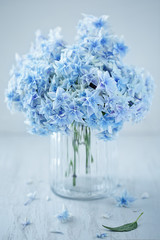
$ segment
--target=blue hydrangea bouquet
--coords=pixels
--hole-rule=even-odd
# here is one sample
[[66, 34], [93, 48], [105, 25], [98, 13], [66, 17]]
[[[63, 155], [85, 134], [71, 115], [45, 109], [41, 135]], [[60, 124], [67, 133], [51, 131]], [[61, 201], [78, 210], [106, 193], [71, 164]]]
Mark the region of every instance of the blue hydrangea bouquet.
[[11, 111], [18, 110], [24, 113], [26, 120], [25, 122], [30, 126], [29, 131], [35, 134], [46, 135], [61, 131], [67, 133], [71, 131], [73, 125], [79, 124], [97, 130], [97, 136], [101, 139], [108, 140], [112, 139], [121, 128], [126, 121], [138, 121], [142, 119], [149, 108], [151, 104], [153, 89], [153, 81], [151, 75], [143, 70], [123, 63], [123, 58], [126, 54], [128, 49], [122, 38], [118, 38], [111, 30], [109, 25], [107, 16], [102, 16], [98, 18], [90, 15], [83, 15], [83, 19], [79, 21], [77, 28], [77, 35], [74, 45], [67, 45], [61, 36], [59, 27], [54, 30], [50, 30], [48, 37], [44, 37], [39, 30], [36, 33], [36, 38], [28, 53], [21, 57], [16, 54], [16, 66], [13, 66], [10, 72], [10, 79], [6, 95], [6, 99], [8, 106]]
[[83, 15], [83, 19], [78, 22], [76, 40], [73, 45], [67, 45], [62, 38], [59, 27], [54, 30], [50, 30], [48, 37], [44, 37], [38, 30], [36, 33], [36, 38], [34, 43], [32, 44], [29, 52], [21, 57], [16, 54], [16, 66], [13, 66], [10, 72], [10, 79], [6, 95], [6, 99], [9, 109], [21, 111], [25, 114], [26, 122], [30, 127], [29, 131], [36, 134], [47, 135], [59, 131], [69, 133], [71, 124], [76, 123], [98, 130], [98, 137], [107, 140], [111, 140], [122, 127], [125, 122], [131, 120], [136, 122], [142, 119], [149, 108], [152, 100], [153, 84], [152, 77], [142, 69], [126, 65], [122, 61], [128, 50], [122, 38], [118, 38], [111, 30], [109, 25], [107, 16], [102, 16], [98, 18], [90, 15]]
[[[72, 136], [72, 140], [68, 143], [68, 137], [66, 143], [62, 145], [64, 153], [67, 152], [65, 159], [61, 159], [61, 152], [60, 147], [54, 147], [54, 167], [52, 176], [53, 178], [53, 185], [52, 189], [60, 195], [70, 197], [62, 184], [57, 183], [57, 174], [63, 170], [62, 177], [72, 177], [72, 186], [76, 187], [77, 183], [77, 165], [76, 163], [83, 146], [85, 157], [81, 156], [81, 162], [85, 161], [85, 174], [89, 174], [91, 170], [90, 163], [100, 162], [98, 158], [99, 154], [91, 152], [91, 140], [95, 134], [97, 138], [105, 140], [110, 140], [114, 138], [127, 120], [137, 122], [143, 118], [151, 105], [154, 84], [151, 75], [142, 69], [124, 64], [123, 59], [129, 49], [125, 44], [122, 37], [118, 38], [111, 30], [107, 16], [102, 16], [98, 18], [90, 15], [83, 15], [83, 19], [79, 21], [77, 28], [77, 33], [75, 43], [71, 45], [66, 44], [60, 33], [60, 27], [50, 31], [48, 37], [44, 37], [39, 30], [36, 33], [36, 38], [28, 53], [21, 57], [16, 54], [16, 66], [13, 66], [10, 72], [10, 79], [8, 87], [6, 91], [6, 101], [8, 106], [11, 111], [17, 110], [23, 112], [31, 133], [42, 135], [51, 135], [55, 133], [68, 136]], [[78, 187], [78, 191], [82, 190], [82, 198], [88, 198], [88, 193], [91, 192], [91, 182], [94, 189], [101, 189], [105, 192], [106, 185], [102, 179], [106, 179], [106, 170], [104, 163], [98, 168], [101, 173], [97, 173], [96, 181], [90, 181], [88, 188], [83, 188], [84, 183]], [[101, 159], [106, 160], [106, 153], [102, 154], [103, 147], [96, 143], [97, 152], [101, 152]], [[56, 138], [53, 138], [53, 145], [57, 146]], [[67, 169], [65, 171], [64, 160], [68, 163]], [[72, 147], [72, 151], [68, 154], [70, 147]], [[62, 169], [55, 173], [58, 168]], [[102, 192], [96, 194], [101, 196]], [[102, 177], [98, 181], [98, 176]]]

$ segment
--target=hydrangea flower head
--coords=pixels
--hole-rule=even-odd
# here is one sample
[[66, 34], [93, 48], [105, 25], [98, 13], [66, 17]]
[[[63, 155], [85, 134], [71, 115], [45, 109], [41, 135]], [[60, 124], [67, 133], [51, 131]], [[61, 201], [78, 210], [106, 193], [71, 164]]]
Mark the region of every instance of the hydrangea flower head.
[[16, 65], [10, 70], [10, 79], [6, 95], [6, 99], [8, 107], [12, 111], [16, 110], [21, 111], [25, 114], [26, 122], [30, 127], [30, 132], [35, 134], [46, 135], [59, 131], [68, 133], [73, 123], [82, 124], [98, 131], [97, 135], [100, 139], [107, 140], [111, 140], [120, 130], [126, 121], [132, 121], [136, 122], [143, 119], [151, 104], [154, 84], [151, 75], [143, 70], [123, 63], [123, 57], [127, 54], [128, 48], [124, 42], [123, 38], [119, 38], [113, 33], [109, 24], [107, 16], [96, 17], [91, 15], [83, 15], [83, 18], [78, 22], [76, 40], [73, 45], [68, 45], [64, 42], [60, 32], [60, 27], [50, 31], [46, 38], [38, 30], [36, 33], [36, 38], [28, 53], [20, 57], [16, 55]]
[[125, 190], [122, 194], [121, 196], [117, 197], [116, 196], [117, 205], [120, 207], [129, 207], [130, 203], [131, 203], [136, 200], [135, 199], [135, 198], [129, 195], [127, 191]]

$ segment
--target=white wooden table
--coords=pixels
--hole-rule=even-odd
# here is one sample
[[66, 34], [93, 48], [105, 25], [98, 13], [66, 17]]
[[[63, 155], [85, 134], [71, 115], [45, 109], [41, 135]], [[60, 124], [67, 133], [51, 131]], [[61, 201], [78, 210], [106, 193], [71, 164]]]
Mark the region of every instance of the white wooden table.
[[[56, 196], [50, 191], [48, 180], [49, 152], [49, 138], [32, 136], [14, 135], [1, 135], [0, 138], [0, 240], [48, 240], [52, 239], [57, 240], [61, 239], [70, 240], [87, 240], [96, 239], [97, 233], [107, 232], [108, 237], [104, 239], [119, 240], [125, 239], [129, 240], [133, 239], [154, 240], [160, 240], [160, 136], [156, 136], [120, 137], [118, 144], [119, 146], [119, 174], [121, 186], [119, 190], [127, 189], [132, 195], [137, 197], [137, 199], [130, 208], [123, 208], [117, 207], [114, 199], [110, 198], [86, 202], [69, 200], [63, 199]], [[113, 226], [120, 225], [135, 220], [142, 210], [144, 214], [139, 220], [139, 225], [137, 229], [131, 232], [121, 233], [110, 232], [102, 228], [102, 224]], [[62, 208], [64, 203], [74, 216], [72, 221], [64, 224], [58, 222], [55, 216]], [[27, 193], [36, 191], [38, 199], [34, 201], [28, 206], [24, 206], [24, 203], [27, 199]], [[24, 229], [21, 224], [26, 217], [33, 223]], [[150, 198], [143, 200], [138, 197], [144, 192], [149, 192]], [[112, 212], [112, 217], [108, 219], [101, 217], [107, 212]], [[62, 231], [64, 235], [53, 234], [51, 231]], [[50, 197], [51, 201], [46, 201], [46, 196]], [[32, 178], [32, 184], [26, 184]], [[136, 210], [140, 210], [140, 212], [133, 212]]]

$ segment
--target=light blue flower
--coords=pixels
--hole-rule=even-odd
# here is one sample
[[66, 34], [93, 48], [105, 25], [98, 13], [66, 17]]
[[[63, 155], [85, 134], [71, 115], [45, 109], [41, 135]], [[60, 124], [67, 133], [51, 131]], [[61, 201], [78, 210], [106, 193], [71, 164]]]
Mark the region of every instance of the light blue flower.
[[101, 18], [100, 18], [94, 22], [93, 23], [95, 27], [100, 29], [100, 28], [104, 27], [105, 23], [104, 19], [103, 18], [102, 16]]
[[119, 39], [115, 45], [115, 49], [114, 50], [116, 53], [121, 55], [122, 57], [125, 56], [128, 51], [128, 48], [121, 39], [119, 42]]
[[127, 191], [125, 190], [122, 194], [121, 196], [117, 197], [116, 196], [117, 206], [122, 207], [129, 207], [130, 203], [131, 203], [136, 200], [135, 199], [135, 198], [129, 195]]
[[52, 99], [53, 103], [53, 109], [57, 109], [61, 107], [62, 106], [66, 105], [69, 100], [69, 96], [65, 91], [63, 88], [59, 87], [58, 87], [55, 94], [55, 92], [49, 92], [48, 94], [51, 99]]
[[106, 130], [104, 131], [103, 131], [97, 134], [97, 137], [102, 140], [106, 141], [110, 140], [114, 140], [112, 139], [114, 138], [111, 132], [108, 131], [110, 130]]
[[92, 114], [86, 121], [87, 125], [93, 129], [99, 129], [98, 119], [97, 118], [95, 114]]
[[60, 128], [63, 127], [67, 127], [70, 123], [71, 125], [71, 121], [68, 116], [68, 115], [65, 110], [65, 109], [61, 107], [62, 108], [60, 108], [56, 111], [54, 112], [53, 116], [50, 116], [50, 124], [52, 124], [56, 126], [59, 126]]
[[69, 104], [68, 115], [68, 116], [71, 120], [72, 123], [74, 119], [77, 123], [78, 122], [84, 123], [83, 118], [84, 115], [82, 111], [81, 110], [81, 106], [77, 104], [74, 102], [73, 102]]
[[116, 83], [114, 79], [115, 78], [110, 77], [110, 73], [109, 75], [108, 71], [104, 72], [99, 71], [98, 73], [99, 81], [98, 86], [97, 88], [103, 91], [106, 91], [107, 94], [110, 95], [114, 93], [114, 95], [117, 91], [117, 88]]
[[72, 217], [72, 215], [71, 214], [65, 206], [63, 206], [63, 210], [62, 213], [61, 213], [56, 216], [58, 220], [62, 223], [67, 223], [65, 222], [71, 221]]
[[103, 105], [104, 105], [103, 98], [100, 96], [98, 91], [93, 91], [85, 90], [85, 96], [81, 98], [81, 102], [83, 103], [82, 106], [84, 106], [86, 109], [88, 117], [89, 117], [93, 114], [102, 116], [100, 115], [102, 115], [100, 110]]

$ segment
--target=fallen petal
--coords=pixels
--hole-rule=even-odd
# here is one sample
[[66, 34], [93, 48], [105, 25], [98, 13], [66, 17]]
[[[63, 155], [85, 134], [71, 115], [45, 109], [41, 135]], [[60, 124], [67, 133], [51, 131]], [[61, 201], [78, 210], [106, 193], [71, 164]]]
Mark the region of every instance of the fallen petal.
[[48, 196], [46, 196], [46, 201], [50, 201], [52, 199]]
[[26, 217], [25, 220], [22, 224], [23, 228], [24, 229], [31, 224], [30, 219], [29, 221]]
[[38, 194], [35, 192], [32, 193], [28, 193], [27, 196], [29, 198], [24, 204], [26, 207], [28, 205], [33, 201], [37, 199], [36, 195]]
[[141, 199], [148, 199], [149, 197], [149, 193], [147, 192], [145, 192], [141, 194]]
[[95, 237], [99, 238], [103, 239], [103, 238], [107, 237], [107, 233], [100, 233], [102, 234], [97, 234], [97, 236]]
[[65, 223], [69, 221], [71, 221], [72, 217], [71, 213], [70, 213], [66, 207], [63, 207], [63, 209], [62, 213], [58, 214], [56, 217], [61, 223]]
[[33, 180], [31, 179], [30, 179], [25, 183], [29, 185], [33, 184]]
[[112, 214], [108, 212], [104, 214], [106, 215], [103, 216], [103, 218], [107, 219], [111, 218]]

